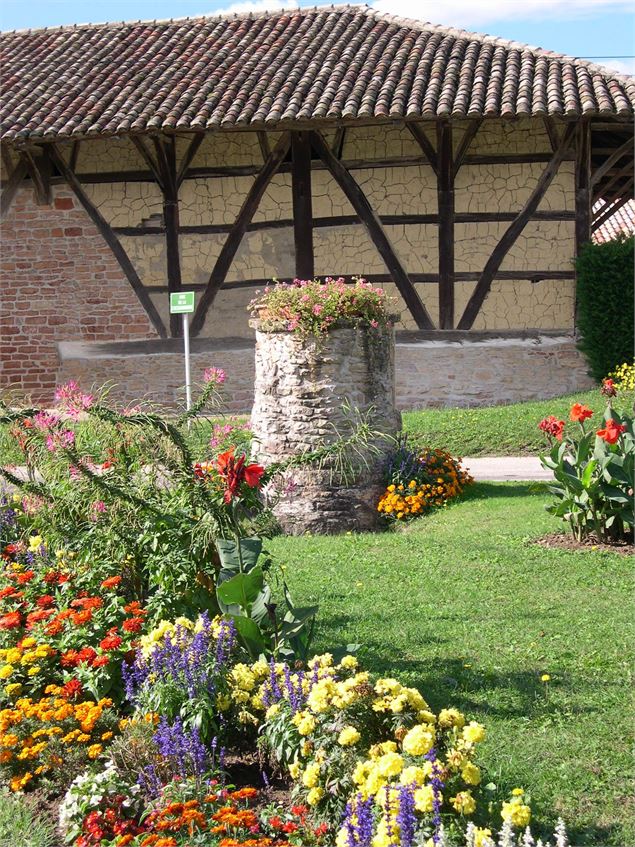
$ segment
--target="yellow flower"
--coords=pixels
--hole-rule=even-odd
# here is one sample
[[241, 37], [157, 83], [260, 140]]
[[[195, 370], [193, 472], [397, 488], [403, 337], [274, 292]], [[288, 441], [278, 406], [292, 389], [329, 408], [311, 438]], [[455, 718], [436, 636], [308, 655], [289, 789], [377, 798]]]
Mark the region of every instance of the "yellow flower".
[[22, 687], [21, 683], [9, 683], [4, 689], [8, 696], [12, 696], [21, 692]]
[[472, 785], [478, 785], [481, 780], [481, 773], [480, 768], [471, 762], [468, 762], [463, 768], [461, 772], [461, 776], [466, 783]]
[[40, 672], [41, 668], [40, 666], [34, 665], [28, 671], [28, 676], [34, 676], [38, 674]]
[[11, 676], [14, 671], [14, 667], [10, 664], [6, 664], [0, 668], [0, 679], [7, 679]]
[[546, 683], [550, 681], [551, 680], [551, 676], [549, 674], [545, 673], [546, 674], [542, 674], [541, 678], [541, 682]]
[[434, 744], [435, 738], [434, 730], [427, 725], [419, 724], [412, 728], [403, 739], [402, 745], [404, 752], [414, 756], [423, 755], [429, 751]]
[[94, 744], [87, 748], [87, 754], [90, 759], [95, 759], [99, 756], [102, 751], [103, 747], [101, 744]]
[[[434, 791], [432, 787], [428, 785], [416, 790], [413, 795], [415, 803], [416, 810], [425, 813], [432, 812], [434, 807]], [[441, 800], [441, 794], [437, 795]]]
[[522, 803], [521, 799], [517, 797], [511, 801], [502, 803], [501, 816], [504, 821], [508, 822], [518, 827], [525, 827], [530, 823], [531, 815], [531, 810], [529, 806]]
[[486, 734], [485, 729], [482, 725], [472, 720], [468, 725], [463, 728], [463, 737], [466, 742], [471, 743], [478, 743], [484, 740]]
[[472, 795], [469, 791], [465, 791], [459, 793], [454, 797], [449, 800], [456, 811], [463, 815], [472, 815], [476, 809], [476, 803]]
[[289, 773], [292, 779], [296, 780], [299, 778], [301, 771], [301, 767], [298, 762], [294, 762], [289, 765]]
[[303, 774], [302, 781], [305, 787], [312, 788], [316, 786], [318, 782], [320, 770], [320, 767], [318, 763], [313, 762], [308, 764]]
[[324, 790], [320, 787], [314, 787], [307, 793], [307, 803], [311, 806], [317, 805], [322, 798], [324, 794]]
[[338, 738], [338, 743], [342, 746], [350, 746], [356, 744], [359, 740], [361, 736], [357, 729], [351, 726], [346, 726], [340, 731]]

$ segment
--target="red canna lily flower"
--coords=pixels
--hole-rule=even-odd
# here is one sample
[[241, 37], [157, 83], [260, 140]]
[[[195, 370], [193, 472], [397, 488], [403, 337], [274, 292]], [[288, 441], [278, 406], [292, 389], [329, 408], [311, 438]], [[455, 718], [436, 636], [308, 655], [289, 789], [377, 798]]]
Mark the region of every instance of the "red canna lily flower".
[[244, 481], [250, 488], [257, 488], [264, 473], [264, 467], [254, 463], [246, 465], [246, 458], [244, 454], [237, 459], [234, 454], [234, 447], [218, 455], [215, 467], [225, 484], [224, 500], [228, 505], [238, 493], [240, 484]]
[[561, 420], [557, 420], [553, 414], [542, 420], [538, 425], [539, 428], [549, 436], [555, 437], [558, 441], [562, 441], [565, 426], [565, 422]]
[[572, 407], [570, 411], [570, 420], [581, 423], [585, 420], [591, 417], [593, 414], [592, 410], [585, 406], [579, 403], [575, 403]]
[[616, 423], [614, 419], [607, 419], [605, 429], [597, 430], [597, 435], [609, 444], [615, 444], [621, 435], [627, 429], [624, 425]]

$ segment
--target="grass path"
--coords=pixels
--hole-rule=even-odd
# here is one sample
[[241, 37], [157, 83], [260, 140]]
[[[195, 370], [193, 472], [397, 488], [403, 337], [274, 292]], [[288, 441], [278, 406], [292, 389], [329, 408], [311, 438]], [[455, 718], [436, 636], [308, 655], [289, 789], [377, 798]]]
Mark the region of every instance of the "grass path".
[[[545, 491], [537, 485], [511, 484], [476, 484], [467, 499], [389, 534], [275, 539], [271, 546], [288, 568], [288, 576], [294, 595], [301, 603], [320, 602], [318, 650], [354, 642], [361, 643], [364, 663], [379, 673], [393, 675], [419, 687], [434, 708], [452, 703], [486, 724], [489, 733], [482, 752], [488, 778], [504, 792], [518, 785], [531, 789], [538, 823], [547, 825], [563, 814], [576, 845], [622, 845], [635, 843], [632, 791], [632, 707], [629, 684], [634, 627], [631, 612], [633, 580], [630, 558], [616, 554], [547, 550], [530, 542], [554, 528], [553, 520], [544, 511]], [[553, 678], [547, 685], [539, 680], [544, 672]]]

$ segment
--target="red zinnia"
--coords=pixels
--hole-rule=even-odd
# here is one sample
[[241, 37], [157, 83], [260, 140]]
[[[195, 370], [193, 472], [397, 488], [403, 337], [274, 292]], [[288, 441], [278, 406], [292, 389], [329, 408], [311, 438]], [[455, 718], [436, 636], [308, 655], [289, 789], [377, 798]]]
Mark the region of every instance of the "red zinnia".
[[79, 662], [84, 662], [88, 663], [92, 662], [97, 655], [96, 651], [91, 647], [85, 647], [80, 650], [78, 654], [78, 658]]
[[135, 633], [140, 631], [143, 624], [143, 619], [139, 617], [132, 617], [134, 618], [127, 619], [123, 621], [122, 626], [123, 629], [128, 632]]
[[593, 414], [592, 410], [585, 406], [579, 403], [575, 403], [572, 407], [570, 411], [570, 420], [581, 423], [585, 420], [591, 417]]
[[102, 667], [106, 665], [110, 662], [110, 655], [102, 655], [96, 657], [91, 664], [93, 668]]
[[69, 699], [78, 698], [82, 693], [82, 685], [78, 679], [73, 678], [64, 684], [63, 689], [63, 693], [65, 697]]
[[108, 634], [100, 643], [100, 647], [104, 650], [109, 650], [116, 649], [122, 644], [123, 640], [120, 636], [113, 634]]
[[606, 422], [605, 428], [597, 431], [597, 435], [609, 444], [615, 444], [619, 438], [619, 436], [627, 429], [624, 425], [616, 423], [616, 421], [612, 419], [608, 419]]
[[79, 663], [80, 660], [78, 651], [74, 649], [71, 649], [62, 654], [60, 661], [62, 667], [76, 667]]
[[0, 617], [0, 629], [9, 629], [18, 627], [21, 625], [22, 621], [21, 615], [19, 611], [14, 611], [4, 615]]
[[20, 584], [25, 584], [31, 581], [35, 575], [34, 571], [29, 570], [20, 574], [16, 577], [16, 581]]
[[51, 595], [41, 595], [37, 600], [35, 604], [43, 608], [47, 607], [53, 604], [55, 598]]
[[71, 614], [71, 619], [73, 624], [80, 626], [84, 624], [89, 622], [92, 618], [92, 611], [89, 609], [85, 609], [79, 612], [75, 612]]
[[101, 584], [101, 587], [106, 589], [113, 588], [119, 585], [122, 580], [122, 577], [118, 575], [105, 579]]

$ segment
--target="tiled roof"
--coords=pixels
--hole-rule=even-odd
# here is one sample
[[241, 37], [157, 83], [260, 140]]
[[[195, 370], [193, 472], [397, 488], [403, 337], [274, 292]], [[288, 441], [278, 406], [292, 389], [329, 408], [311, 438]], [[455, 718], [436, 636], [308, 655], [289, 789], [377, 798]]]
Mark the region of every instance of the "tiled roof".
[[578, 116], [583, 115], [632, 116], [635, 103], [635, 78], [615, 76], [590, 63], [501, 39], [385, 15], [361, 6], [340, 6], [222, 17], [206, 17], [169, 21], [87, 25], [6, 33], [0, 38], [3, 93], [0, 115], [0, 138], [12, 142], [30, 138], [49, 139], [176, 129], [199, 130], [241, 126], [260, 128], [310, 121], [486, 116], [507, 117], [530, 115]]
[[[597, 243], [603, 243], [613, 239], [622, 233], [629, 235], [635, 234], [635, 200], [631, 200], [620, 208], [599, 227], [593, 234], [593, 240]], [[603, 208], [603, 204], [599, 203], [593, 210], [598, 211]]]

